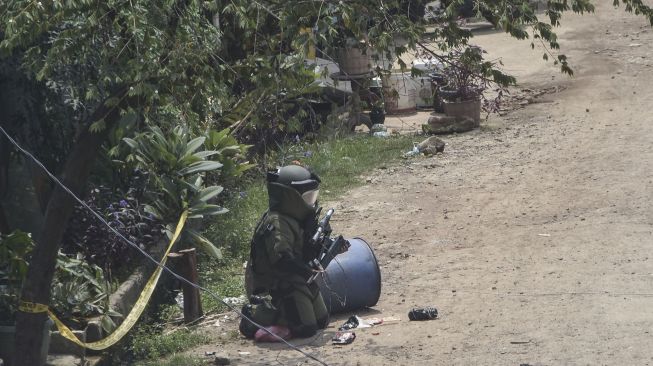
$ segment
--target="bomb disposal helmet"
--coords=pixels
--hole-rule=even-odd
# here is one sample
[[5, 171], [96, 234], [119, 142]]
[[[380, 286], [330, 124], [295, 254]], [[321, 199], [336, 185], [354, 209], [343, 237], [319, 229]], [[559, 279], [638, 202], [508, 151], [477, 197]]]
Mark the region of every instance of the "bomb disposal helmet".
[[267, 178], [268, 182], [274, 182], [282, 184], [295, 189], [302, 197], [307, 204], [313, 206], [316, 204], [319, 192], [319, 185], [321, 181], [318, 176], [305, 168], [297, 165], [289, 165], [281, 168], [274, 172], [268, 172]]

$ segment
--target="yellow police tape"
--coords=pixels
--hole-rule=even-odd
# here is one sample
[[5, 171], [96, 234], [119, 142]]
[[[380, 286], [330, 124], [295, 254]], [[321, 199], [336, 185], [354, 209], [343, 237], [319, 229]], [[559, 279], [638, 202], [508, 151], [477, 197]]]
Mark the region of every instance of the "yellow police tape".
[[[124, 320], [112, 334], [101, 340], [89, 343], [80, 341], [69, 328], [65, 325], [48, 309], [47, 305], [22, 301], [19, 307], [20, 311], [32, 313], [38, 313], [47, 312], [49, 316], [55, 323], [62, 336], [82, 347], [94, 350], [102, 350], [111, 346], [117, 342], [128, 333], [143, 312], [154, 290], [162, 272], [162, 268], [159, 265], [146, 284], [133, 308]], [[183, 211], [172, 238], [163, 257], [160, 262], [161, 265], [165, 265], [167, 257], [173, 246], [180, 234], [187, 218], [187, 212]]]

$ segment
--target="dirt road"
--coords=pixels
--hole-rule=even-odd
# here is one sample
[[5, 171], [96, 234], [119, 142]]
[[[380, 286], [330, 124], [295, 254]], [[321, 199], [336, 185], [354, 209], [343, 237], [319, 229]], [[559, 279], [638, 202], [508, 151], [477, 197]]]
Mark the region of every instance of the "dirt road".
[[[560, 41], [577, 74], [572, 80], [541, 61], [541, 52], [531, 52], [527, 43], [517, 43], [496, 32], [478, 36], [473, 40], [504, 60], [507, 69], [518, 75], [523, 88], [565, 87], [561, 92], [545, 95], [526, 107], [503, 116], [492, 116], [479, 131], [445, 138], [448, 145], [443, 155], [410, 159], [403, 164], [373, 172], [369, 185], [349, 192], [345, 201], [337, 203], [336, 230], [365, 238], [375, 247], [383, 275], [382, 296], [373, 316], [399, 316], [403, 321], [357, 332], [358, 338], [349, 346], [336, 348], [327, 343], [333, 329], [314, 339], [300, 342], [308, 352], [336, 365], [653, 365], [653, 164], [651, 102], [653, 98], [653, 32], [645, 20], [601, 4], [593, 16], [565, 16]], [[224, 345], [236, 364], [299, 364], [305, 359], [279, 345], [259, 347], [244, 341]], [[413, 306], [433, 305], [440, 310], [440, 319], [427, 322], [408, 322], [407, 313]], [[333, 319], [332, 326], [338, 327], [346, 316]]]

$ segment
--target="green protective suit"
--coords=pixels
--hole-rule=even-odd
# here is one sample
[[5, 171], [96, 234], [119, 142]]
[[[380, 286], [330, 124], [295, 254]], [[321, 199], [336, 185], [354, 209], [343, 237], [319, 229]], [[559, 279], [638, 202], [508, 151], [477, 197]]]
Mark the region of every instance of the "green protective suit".
[[252, 313], [254, 320], [264, 326], [275, 324], [287, 326], [295, 337], [306, 337], [314, 335], [318, 329], [326, 327], [328, 320], [328, 312], [318, 286], [314, 281], [309, 285], [305, 284], [312, 273], [306, 263], [316, 255], [307, 248], [307, 238], [316, 230], [317, 221], [315, 209], [304, 202], [301, 196], [295, 189], [279, 183], [272, 182], [268, 184], [269, 210], [257, 225], [252, 243], [251, 256], [254, 294], [270, 294], [271, 300], [255, 307]]

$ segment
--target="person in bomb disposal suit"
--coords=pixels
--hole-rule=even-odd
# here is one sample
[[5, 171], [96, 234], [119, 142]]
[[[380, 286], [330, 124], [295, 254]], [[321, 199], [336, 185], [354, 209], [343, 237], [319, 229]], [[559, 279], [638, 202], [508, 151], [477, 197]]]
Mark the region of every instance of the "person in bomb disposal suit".
[[[267, 184], [269, 199], [269, 208], [257, 225], [251, 242], [250, 255], [252, 296], [249, 303], [242, 308], [243, 314], [263, 326], [277, 325], [287, 327], [292, 337], [309, 337], [327, 326], [329, 314], [318, 286], [315, 281], [307, 281], [318, 271], [307, 264], [316, 257], [320, 248], [311, 248], [309, 243], [318, 226], [318, 207], [317, 202], [320, 180], [317, 175], [298, 165], [290, 165], [281, 168], [277, 171], [268, 173]], [[239, 329], [247, 338], [253, 338], [258, 328], [242, 317]]]

